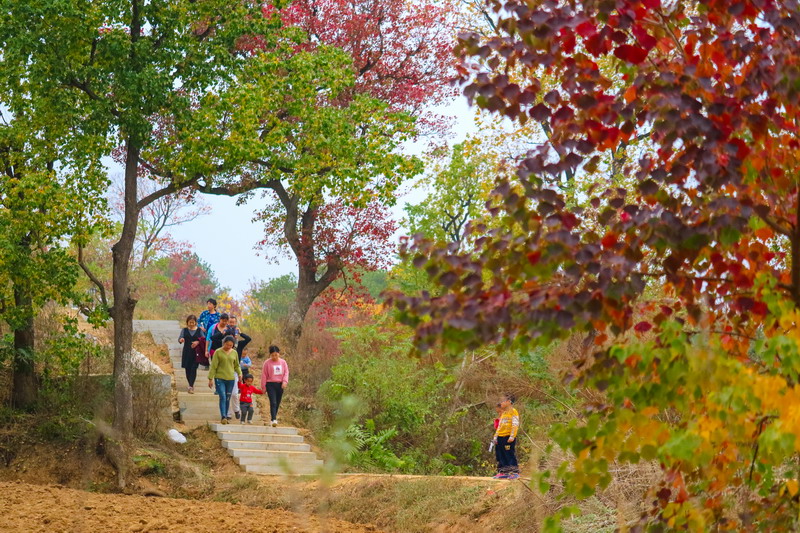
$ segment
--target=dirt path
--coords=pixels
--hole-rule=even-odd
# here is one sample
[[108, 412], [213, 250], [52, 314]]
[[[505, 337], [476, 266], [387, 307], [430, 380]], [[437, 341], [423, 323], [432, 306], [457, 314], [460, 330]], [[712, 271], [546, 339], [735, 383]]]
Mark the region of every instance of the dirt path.
[[0, 531], [12, 531], [82, 533], [166, 532], [175, 533], [285, 533], [308, 533], [315, 532], [360, 533], [377, 530], [368, 526], [357, 525], [337, 520], [325, 520], [280, 510], [271, 510], [224, 503], [85, 492], [56, 486], [42, 486], [19, 483], [0, 483], [0, 505], [3, 510], [0, 520]]

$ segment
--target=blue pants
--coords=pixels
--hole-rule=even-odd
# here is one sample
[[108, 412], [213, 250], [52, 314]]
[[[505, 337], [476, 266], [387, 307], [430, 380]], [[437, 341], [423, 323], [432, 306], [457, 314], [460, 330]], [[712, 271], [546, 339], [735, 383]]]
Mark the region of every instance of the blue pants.
[[498, 436], [495, 450], [499, 473], [519, 473], [519, 468], [515, 452], [516, 440], [510, 443], [508, 442], [509, 436]]
[[219, 405], [221, 418], [229, 418], [229, 405], [235, 383], [235, 380], [227, 380], [215, 378], [216, 391], [219, 396]]

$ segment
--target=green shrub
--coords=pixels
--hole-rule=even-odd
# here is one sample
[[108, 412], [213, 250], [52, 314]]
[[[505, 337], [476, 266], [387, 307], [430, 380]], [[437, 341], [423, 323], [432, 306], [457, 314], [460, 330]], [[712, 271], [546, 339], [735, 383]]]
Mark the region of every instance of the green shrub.
[[331, 370], [331, 378], [322, 384], [318, 393], [318, 401], [328, 413], [327, 427], [333, 418], [341, 414], [337, 410], [343, 399], [349, 397], [356, 398], [351, 424], [345, 434], [356, 450], [348, 455], [352, 465], [361, 468], [410, 471], [417, 471], [421, 465], [410, 457], [401, 455], [414, 446], [429, 448], [436, 437], [440, 405], [446, 398], [447, 373], [444, 369], [420, 364], [419, 360], [408, 356], [411, 349], [410, 338], [405, 330], [393, 328], [380, 321], [366, 326], [336, 329], [342, 355]]
[[165, 474], [166, 468], [163, 462], [152, 456], [141, 455], [139, 456], [134, 456], [132, 459], [134, 463], [139, 469], [140, 473], [143, 475], [153, 475], [160, 476]]
[[346, 435], [354, 444], [354, 448], [349, 455], [348, 459], [353, 466], [368, 467], [376, 467], [382, 470], [395, 470], [403, 468], [405, 462], [387, 447], [389, 441], [397, 435], [397, 430], [392, 428], [376, 432], [374, 422], [370, 419], [363, 425], [354, 425], [348, 428]]

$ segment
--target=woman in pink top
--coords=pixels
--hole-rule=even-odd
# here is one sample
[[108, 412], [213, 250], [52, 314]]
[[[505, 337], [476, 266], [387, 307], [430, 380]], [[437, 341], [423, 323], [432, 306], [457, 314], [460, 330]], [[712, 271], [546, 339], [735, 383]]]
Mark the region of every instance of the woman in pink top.
[[262, 368], [261, 379], [262, 390], [266, 390], [269, 399], [271, 416], [271, 423], [273, 427], [277, 427], [277, 414], [284, 390], [288, 382], [289, 374], [288, 366], [285, 360], [280, 357], [280, 351], [278, 346], [272, 345], [269, 348], [270, 358], [266, 360]]

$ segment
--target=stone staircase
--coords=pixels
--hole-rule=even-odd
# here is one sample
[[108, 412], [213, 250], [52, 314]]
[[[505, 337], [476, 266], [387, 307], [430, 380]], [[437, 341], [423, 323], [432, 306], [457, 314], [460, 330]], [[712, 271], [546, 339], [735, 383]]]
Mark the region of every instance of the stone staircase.
[[234, 459], [246, 472], [269, 475], [294, 474], [299, 475], [316, 473], [322, 464], [294, 427], [272, 427], [264, 426], [256, 401], [253, 405], [255, 409], [252, 425], [241, 425], [234, 417], [228, 425], [220, 424], [218, 396], [208, 386], [208, 372], [201, 367], [198, 371], [193, 394], [187, 394], [188, 383], [181, 365], [182, 344], [176, 342], [182, 326], [176, 321], [145, 321], [135, 320], [134, 331], [150, 331], [156, 343], [167, 345], [174, 372], [174, 378], [181, 421], [189, 428], [207, 424], [219, 436], [222, 445]]
[[240, 466], [247, 472], [261, 474], [313, 474], [318, 472], [322, 463], [310, 449], [309, 445], [303, 442], [303, 438], [294, 427], [269, 427], [262, 425], [210, 424], [211, 429], [217, 432], [223, 446]]

